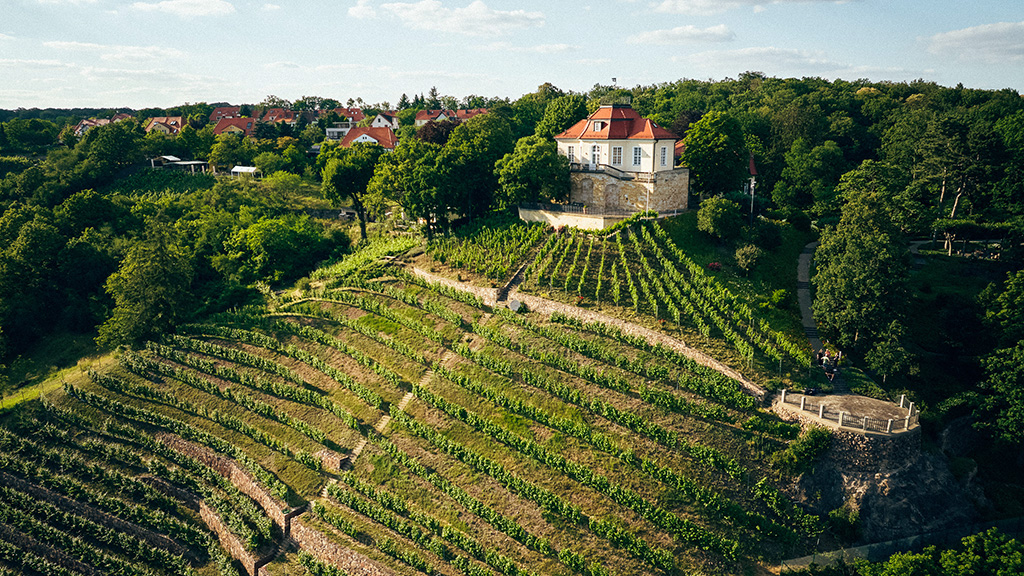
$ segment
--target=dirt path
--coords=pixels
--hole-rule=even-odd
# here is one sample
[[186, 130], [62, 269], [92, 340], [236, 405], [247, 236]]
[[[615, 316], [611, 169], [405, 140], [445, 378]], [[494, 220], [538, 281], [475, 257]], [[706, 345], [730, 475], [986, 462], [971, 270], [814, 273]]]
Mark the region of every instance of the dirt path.
[[[813, 301], [810, 288], [810, 266], [815, 251], [820, 242], [816, 241], [807, 244], [799, 256], [797, 275], [797, 294], [801, 315], [802, 326], [813, 351], [821, 350], [824, 345], [819, 335], [813, 315], [812, 305]], [[845, 394], [851, 392], [843, 376], [837, 376], [832, 380], [833, 394]]]

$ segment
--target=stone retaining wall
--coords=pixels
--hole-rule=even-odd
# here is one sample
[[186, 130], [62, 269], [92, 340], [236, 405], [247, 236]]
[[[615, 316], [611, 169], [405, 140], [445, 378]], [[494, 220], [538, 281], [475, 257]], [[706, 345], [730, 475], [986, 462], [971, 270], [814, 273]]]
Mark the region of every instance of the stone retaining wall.
[[239, 561], [250, 576], [257, 576], [257, 558], [249, 552], [244, 544], [223, 522], [216, 512], [203, 501], [200, 501], [200, 516], [203, 521], [217, 537], [220, 543], [232, 557]]
[[330, 540], [324, 533], [308, 526], [302, 518], [294, 518], [291, 523], [291, 538], [297, 542], [300, 548], [321, 562], [338, 567], [346, 573], [352, 576], [392, 576], [396, 574], [370, 559]]
[[456, 290], [473, 294], [480, 298], [487, 306], [494, 306], [497, 300], [498, 289], [494, 288], [478, 287], [439, 276], [415, 267], [411, 269], [414, 274], [423, 278], [430, 282], [444, 285]]
[[271, 520], [286, 534], [288, 530], [287, 518], [290, 507], [283, 502], [277, 499], [248, 472], [240, 467], [231, 459], [218, 454], [207, 448], [200, 446], [169, 433], [158, 433], [157, 440], [172, 448], [200, 461], [209, 466], [225, 477], [243, 493], [251, 498], [260, 505]]

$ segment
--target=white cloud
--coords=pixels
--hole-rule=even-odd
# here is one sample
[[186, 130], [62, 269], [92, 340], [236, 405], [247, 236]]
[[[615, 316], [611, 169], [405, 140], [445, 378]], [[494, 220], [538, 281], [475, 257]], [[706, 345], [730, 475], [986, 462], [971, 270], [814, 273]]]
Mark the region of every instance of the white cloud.
[[32, 67], [36, 68], [40, 67], [51, 68], [68, 68], [73, 66], [71, 65], [57, 60], [47, 59], [49, 60], [27, 59], [0, 59], [0, 67]]
[[136, 10], [152, 12], [164, 12], [184, 18], [193, 17], [223, 15], [234, 13], [235, 9], [232, 4], [223, 0], [164, 0], [156, 3], [136, 2], [131, 5]]
[[494, 42], [486, 45], [479, 46], [480, 50], [495, 51], [521, 53], [552, 54], [580, 51], [581, 46], [563, 43], [555, 44], [547, 44], [524, 46], [516, 46], [506, 42]]
[[770, 74], [777, 74], [785, 71], [789, 73], [834, 71], [848, 68], [847, 65], [829, 60], [821, 53], [801, 50], [772, 47], [751, 47], [725, 51], [708, 51], [686, 56], [679, 56], [672, 59], [676, 61], [694, 63], [718, 69], [751, 70], [761, 70]]
[[1024, 58], [1024, 22], [1000, 22], [971, 27], [933, 35], [928, 38], [928, 52], [939, 55], [953, 55], [964, 60], [978, 60], [988, 62], [1007, 60], [1017, 61]]
[[656, 12], [680, 14], [695, 14], [704, 15], [720, 13], [734, 8], [750, 7], [757, 11], [761, 11], [769, 4], [798, 3], [843, 3], [847, 0], [663, 0], [653, 6]]
[[275, 4], [269, 3], [265, 3], [261, 8], [262, 11], [270, 12], [280, 10], [282, 6]]
[[15, 37], [6, 34], [0, 33], [0, 41], [11, 40], [15, 39], [13, 38]]
[[293, 70], [302, 68], [300, 64], [294, 62], [284, 61], [277, 62], [273, 62], [267, 63], [263, 66], [268, 69]]
[[36, 0], [40, 4], [48, 4], [52, 5], [63, 4], [92, 4], [97, 2], [97, 0]]
[[358, 0], [355, 6], [348, 7], [348, 15], [357, 19], [368, 19], [375, 18], [377, 15], [376, 11], [373, 7], [369, 5], [370, 0]]
[[691, 25], [687, 25], [669, 29], [655, 30], [641, 32], [626, 39], [628, 43], [639, 44], [669, 45], [696, 42], [719, 42], [730, 41], [735, 38], [735, 34], [724, 25], [719, 25], [701, 29]]
[[390, 3], [381, 5], [382, 8], [395, 15], [407, 26], [414, 29], [482, 36], [503, 35], [514, 29], [522, 29], [542, 26], [545, 22], [543, 13], [520, 10], [504, 11], [491, 9], [481, 0], [476, 0], [464, 8], [449, 9], [444, 7], [439, 0], [422, 0], [415, 3]]
[[85, 52], [98, 53], [100, 60], [125, 62], [130, 61], [146, 61], [162, 59], [180, 59], [187, 55], [178, 49], [155, 46], [139, 46], [107, 45], [69, 41], [50, 41], [42, 43], [46, 47], [65, 50], [71, 50], [75, 52]]

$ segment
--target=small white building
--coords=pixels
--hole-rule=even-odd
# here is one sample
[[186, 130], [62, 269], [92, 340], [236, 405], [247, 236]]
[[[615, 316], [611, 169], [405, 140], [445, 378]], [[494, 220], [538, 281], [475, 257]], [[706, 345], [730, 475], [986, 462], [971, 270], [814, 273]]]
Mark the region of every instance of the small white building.
[[231, 173], [232, 177], [238, 178], [245, 177], [255, 178], [262, 174], [259, 168], [251, 166], [239, 166], [232, 167]]

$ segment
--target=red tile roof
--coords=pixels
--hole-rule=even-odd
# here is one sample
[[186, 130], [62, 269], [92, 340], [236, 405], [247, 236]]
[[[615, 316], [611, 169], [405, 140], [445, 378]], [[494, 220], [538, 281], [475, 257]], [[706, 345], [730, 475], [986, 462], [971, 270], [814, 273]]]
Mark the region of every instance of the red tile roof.
[[161, 125], [166, 133], [174, 135], [179, 133], [184, 124], [181, 116], [167, 116], [163, 117], [151, 117], [147, 122], [144, 129], [147, 133], [157, 128], [157, 125]]
[[214, 134], [217, 135], [227, 132], [234, 131], [239, 131], [243, 132], [245, 136], [251, 136], [254, 125], [256, 121], [252, 118], [224, 118], [218, 121], [214, 129]]
[[333, 111], [340, 116], [348, 119], [354, 122], [362, 121], [366, 116], [360, 108], [343, 108], [339, 107], [334, 109]]
[[[554, 139], [613, 140], [636, 139], [644, 140], [679, 139], [677, 135], [658, 126], [651, 120], [642, 118], [635, 110], [628, 106], [613, 105], [601, 107], [587, 118], [578, 122], [574, 125], [560, 134], [556, 135]], [[600, 130], [594, 131], [595, 121], [600, 121], [603, 125]]]
[[474, 109], [446, 110], [439, 109], [437, 110], [421, 110], [417, 112], [415, 121], [424, 123], [431, 120], [437, 120], [442, 114], [447, 118], [455, 117], [464, 121], [477, 115], [487, 113], [489, 109], [481, 108]]
[[377, 144], [388, 150], [393, 150], [397, 144], [397, 138], [393, 130], [387, 127], [353, 127], [347, 134], [341, 142], [341, 146], [348, 147], [352, 145], [357, 138], [364, 135], [375, 140]]
[[281, 108], [273, 108], [266, 110], [262, 117], [263, 121], [266, 122], [273, 123], [285, 121], [294, 121], [296, 118], [296, 113], [292, 111]]
[[240, 116], [241, 106], [229, 106], [227, 107], [218, 107], [214, 109], [209, 118], [210, 123], [215, 123], [224, 118], [235, 118]]

